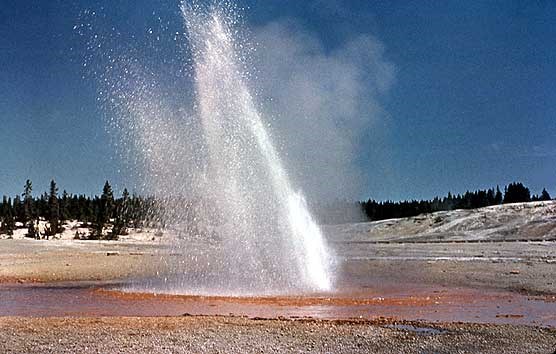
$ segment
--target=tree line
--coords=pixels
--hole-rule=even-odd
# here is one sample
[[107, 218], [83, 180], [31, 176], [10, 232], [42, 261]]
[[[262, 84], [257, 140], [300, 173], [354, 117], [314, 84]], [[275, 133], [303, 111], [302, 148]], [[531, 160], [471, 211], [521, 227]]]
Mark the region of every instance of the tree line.
[[394, 218], [399, 218], [415, 216], [420, 214], [441, 211], [447, 211], [457, 209], [472, 209], [495, 205], [511, 203], [537, 201], [547, 201], [552, 199], [547, 190], [543, 189], [540, 195], [532, 195], [529, 189], [519, 182], [513, 182], [506, 186], [503, 193], [499, 187], [484, 190], [468, 191], [466, 193], [454, 195], [449, 192], [447, 196], [441, 198], [436, 196], [433, 200], [390, 201], [385, 201], [381, 202], [370, 199], [366, 201], [360, 202], [360, 206], [368, 219], [373, 221]]
[[[26, 227], [26, 237], [38, 239], [52, 237], [64, 231], [62, 225], [69, 220], [76, 220], [90, 230], [86, 238], [96, 240], [101, 239], [112, 240], [117, 239], [119, 235], [126, 235], [129, 228], [156, 227], [165, 228], [164, 220], [179, 217], [184, 213], [173, 214], [185, 208], [190, 212], [186, 213], [185, 227], [196, 229], [195, 216], [199, 209], [218, 207], [202, 201], [185, 200], [180, 197], [171, 197], [163, 203], [154, 198], [131, 195], [126, 188], [120, 197], [115, 197], [110, 183], [106, 181], [99, 196], [69, 194], [64, 190], [60, 195], [56, 182], [51, 180], [49, 191], [37, 197], [32, 196], [33, 189], [32, 182], [27, 180], [23, 189], [23, 193], [12, 198], [4, 195], [0, 207], [0, 234], [12, 235], [16, 228]], [[371, 199], [359, 202], [340, 201], [329, 205], [313, 206], [313, 210], [321, 223], [339, 223], [409, 217], [425, 213], [458, 209], [471, 209], [508, 203], [552, 200], [545, 188], [540, 195], [531, 195], [530, 190], [521, 183], [515, 182], [506, 186], [503, 193], [499, 187], [484, 190], [468, 191], [463, 194], [454, 195], [450, 192], [444, 197], [436, 197], [430, 200], [392, 201], [378, 201]], [[77, 230], [75, 238], [85, 238]], [[42, 219], [44, 226], [43, 230], [39, 226]], [[362, 213], [352, 213], [358, 209]]]
[[[120, 197], [115, 197], [109, 182], [105, 182], [100, 196], [92, 196], [69, 194], [64, 190], [60, 195], [55, 181], [51, 180], [49, 191], [37, 197], [32, 197], [33, 187], [31, 180], [27, 180], [25, 184], [21, 195], [17, 195], [13, 198], [4, 195], [0, 207], [0, 234], [12, 235], [18, 224], [23, 225], [27, 229], [26, 236], [35, 239], [43, 238], [47, 239], [63, 231], [62, 224], [68, 220], [77, 220], [90, 230], [87, 239], [117, 239], [119, 235], [126, 235], [129, 227], [139, 228], [152, 221], [156, 210], [154, 198], [131, 195], [126, 188]], [[42, 232], [39, 227], [41, 219], [47, 222]], [[76, 231], [76, 238], [85, 237]]]

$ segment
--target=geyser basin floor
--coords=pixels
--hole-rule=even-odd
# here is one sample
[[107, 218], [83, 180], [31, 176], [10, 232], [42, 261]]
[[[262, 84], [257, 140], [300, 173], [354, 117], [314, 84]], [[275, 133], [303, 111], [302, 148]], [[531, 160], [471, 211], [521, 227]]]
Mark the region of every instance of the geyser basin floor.
[[555, 330], [513, 325], [449, 324], [416, 324], [390, 325], [380, 321], [375, 322], [361, 321], [277, 320], [257, 320], [235, 317], [164, 317], [44, 318], [0, 317], [0, 342], [7, 353], [71, 353], [80, 352], [103, 353], [136, 353], [140, 352], [159, 353], [422, 353], [514, 353], [518, 354], [537, 353], [553, 353], [556, 336]]
[[556, 296], [527, 296], [509, 292], [491, 291], [466, 288], [436, 287], [411, 284], [379, 284], [370, 290], [357, 288], [334, 294], [316, 294], [312, 296], [249, 297], [196, 296], [122, 292], [114, 289], [114, 285], [103, 287], [96, 283], [80, 283], [34, 284], [0, 284], [0, 316], [178, 316], [186, 314], [195, 315], [227, 315], [272, 318], [284, 317], [290, 318], [346, 319], [355, 318], [373, 320], [384, 317], [402, 320], [417, 320], [447, 322], [502, 323], [556, 327]]
[[[502, 242], [483, 244], [457, 244], [443, 243], [406, 245], [396, 244], [365, 245], [345, 243], [336, 243], [342, 262], [335, 295], [307, 295], [303, 297], [237, 298], [166, 296], [154, 296], [150, 294], [127, 294], [108, 290], [130, 280], [154, 276], [162, 267], [160, 254], [172, 252], [157, 242], [120, 242], [1, 240], [0, 260], [0, 315], [53, 316], [76, 315], [114, 316], [129, 315], [232, 314], [265, 317], [288, 316], [311, 316], [320, 318], [375, 317], [381, 316], [405, 319], [427, 319], [441, 321], [457, 321], [507, 323], [523, 323], [547, 326], [554, 326], [556, 310], [553, 255], [556, 250], [556, 242]], [[440, 261], [432, 261], [436, 257], [442, 257]]]

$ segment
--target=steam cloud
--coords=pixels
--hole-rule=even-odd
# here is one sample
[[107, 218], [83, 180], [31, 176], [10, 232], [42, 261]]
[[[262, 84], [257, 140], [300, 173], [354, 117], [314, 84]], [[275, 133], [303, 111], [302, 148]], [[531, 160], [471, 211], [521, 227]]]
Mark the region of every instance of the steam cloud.
[[[388, 92], [395, 80], [395, 66], [386, 59], [382, 43], [372, 35], [358, 34], [334, 48], [327, 48], [315, 34], [310, 32], [293, 19], [273, 21], [262, 27], [250, 29], [249, 42], [254, 43], [256, 50], [250, 52], [256, 73], [250, 81], [258, 94], [256, 100], [266, 122], [270, 125], [273, 141], [277, 146], [295, 187], [301, 189], [311, 203], [341, 199], [357, 199], [361, 197], [367, 174], [373, 171], [363, 171], [357, 161], [360, 156], [363, 137], [376, 128], [376, 123], [385, 117], [380, 101]], [[109, 106], [117, 106], [109, 124], [113, 131], [125, 130], [126, 122], [114, 117], [130, 114], [146, 116], [148, 112], [159, 117], [159, 130], [176, 140], [175, 150], [163, 152], [175, 158], [171, 161], [178, 165], [196, 158], [197, 143], [190, 137], [176, 138], [176, 132], [190, 131], [185, 127], [169, 128], [168, 123], [177, 121], [176, 116], [190, 116], [191, 100], [182, 95], [191, 84], [187, 65], [178, 70], [181, 54], [159, 52], [154, 43], [143, 56], [139, 50], [130, 50], [115, 33], [106, 33], [97, 37], [96, 33], [108, 26], [89, 26], [79, 30], [90, 32], [90, 51], [103, 61], [106, 46], [114, 52], [106, 66], [107, 72], [99, 76], [99, 81], [104, 83], [102, 100]], [[173, 170], [172, 165], [155, 166], [149, 161], [134, 156], [130, 175], [134, 175], [135, 165], [142, 165], [151, 170]], [[182, 40], [166, 27], [159, 29], [161, 37], [169, 48]], [[160, 107], [143, 104], [139, 113], [127, 107], [132, 95], [133, 101], [150, 102], [168, 101]], [[116, 140], [123, 151], [135, 151], [133, 142], [118, 136]], [[128, 125], [126, 129], [142, 131], [141, 127]], [[185, 117], [180, 124], [187, 126], [192, 121]], [[150, 185], [151, 192], [158, 194], [157, 187]], [[165, 64], [161, 67], [150, 64], [161, 61]], [[135, 90], [147, 86], [149, 90]], [[116, 99], [116, 104], [107, 101]], [[166, 176], [173, 171], [165, 171]]]
[[271, 23], [253, 32], [258, 48], [255, 65], [260, 73], [257, 83], [263, 95], [262, 109], [275, 119], [271, 122], [275, 134], [274, 138], [282, 149], [282, 157], [286, 163], [287, 169], [297, 186], [304, 190], [309, 199], [315, 201], [329, 201], [337, 199], [351, 199], [360, 197], [364, 172], [356, 164], [361, 138], [384, 114], [379, 100], [392, 86], [395, 76], [395, 67], [385, 58], [383, 45], [371, 35], [358, 35], [333, 50], [326, 49], [317, 37], [292, 20], [284, 20]]

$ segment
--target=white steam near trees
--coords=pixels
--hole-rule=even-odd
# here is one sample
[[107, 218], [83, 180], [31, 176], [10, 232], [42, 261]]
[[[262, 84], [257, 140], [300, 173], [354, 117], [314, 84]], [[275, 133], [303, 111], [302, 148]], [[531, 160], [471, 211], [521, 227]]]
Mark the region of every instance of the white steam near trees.
[[361, 139], [384, 114], [379, 99], [388, 92], [395, 79], [395, 67], [385, 57], [383, 44], [371, 35], [358, 35], [336, 48], [329, 50], [323, 46], [317, 37], [292, 20], [285, 20], [271, 23], [255, 30], [253, 34], [257, 44], [256, 65], [259, 72], [257, 83], [264, 99], [261, 105], [273, 119], [271, 124], [282, 149], [283, 157], [294, 181], [314, 201], [328, 201], [336, 199], [353, 199], [361, 196], [364, 173], [356, 164]]

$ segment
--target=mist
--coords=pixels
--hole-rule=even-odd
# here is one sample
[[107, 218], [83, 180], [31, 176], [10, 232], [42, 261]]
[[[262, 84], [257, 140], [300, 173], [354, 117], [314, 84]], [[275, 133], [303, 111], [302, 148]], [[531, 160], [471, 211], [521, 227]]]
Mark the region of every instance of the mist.
[[357, 200], [364, 190], [365, 174], [370, 171], [363, 171], [356, 163], [362, 138], [386, 115], [379, 101], [388, 93], [395, 80], [395, 66], [385, 58], [384, 47], [378, 39], [371, 35], [355, 35], [336, 48], [325, 48], [318, 37], [305, 29], [293, 19], [272, 22], [253, 31], [253, 36], [256, 43], [255, 66], [258, 71], [257, 88], [260, 92], [261, 108], [271, 119], [270, 124], [275, 135], [274, 139], [280, 150], [288, 171], [296, 186], [304, 191], [309, 201], [323, 203], [339, 200]]
[[[395, 81], [395, 66], [386, 58], [384, 45], [371, 34], [345, 34], [346, 40], [334, 47], [326, 47], [317, 35], [307, 30], [294, 19], [282, 19], [257, 27], [239, 28], [243, 33], [238, 43], [245, 49], [243, 63], [249, 76], [248, 85], [255, 94], [254, 98], [295, 189], [302, 191], [310, 205], [327, 205], [341, 201], [356, 201], [368, 190], [369, 170], [363, 170], [357, 160], [367, 145], [362, 143], [372, 131], [374, 136], [381, 134], [379, 124], [387, 115], [381, 104]], [[187, 195], [195, 195], [203, 178], [202, 158], [204, 147], [195, 139], [197, 128], [191, 126], [197, 119], [190, 97], [192, 90], [189, 43], [174, 35], [174, 30], [163, 27], [159, 30], [163, 46], [157, 41], [147, 46], [145, 53], [127, 49], [131, 44], [123, 46], [114, 33], [102, 35], [102, 49], [109, 45], [115, 54], [105, 66], [107, 70], [99, 79], [106, 93], [102, 99], [110, 109], [108, 128], [119, 146], [120, 160], [127, 164], [128, 176], [137, 181], [137, 189], [148, 193], [163, 194], [170, 184]], [[158, 139], [144, 132], [153, 130], [174, 143], [161, 150]], [[100, 48], [95, 32], [90, 48]], [[166, 65], [161, 67], [151, 64], [162, 58]], [[122, 137], [117, 131], [131, 132]], [[190, 166], [185, 172], [182, 165]], [[177, 47], [184, 50], [167, 49]]]

